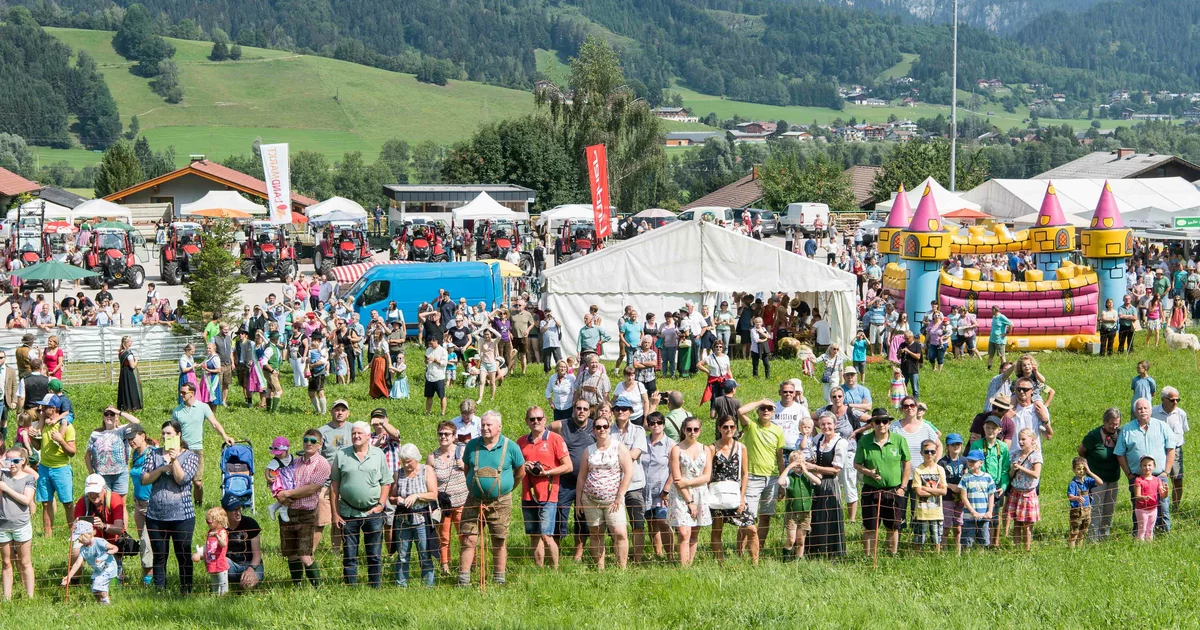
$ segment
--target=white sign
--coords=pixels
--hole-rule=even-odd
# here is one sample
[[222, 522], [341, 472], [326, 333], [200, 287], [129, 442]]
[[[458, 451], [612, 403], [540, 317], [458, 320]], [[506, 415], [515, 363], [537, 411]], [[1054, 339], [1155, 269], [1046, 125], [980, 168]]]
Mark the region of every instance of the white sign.
[[288, 224], [292, 222], [288, 144], [282, 144], [265, 144], [260, 146], [264, 172], [264, 181], [266, 185], [271, 224]]

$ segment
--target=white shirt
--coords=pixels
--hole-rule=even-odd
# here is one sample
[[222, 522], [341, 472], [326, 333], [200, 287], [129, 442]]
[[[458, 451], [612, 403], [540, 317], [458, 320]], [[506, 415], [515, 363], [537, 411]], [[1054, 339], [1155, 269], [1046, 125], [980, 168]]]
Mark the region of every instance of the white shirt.
[[473, 415], [469, 424], [465, 422], [461, 416], [452, 419], [456, 429], [456, 436], [469, 436], [470, 440], [481, 436], [481, 421], [479, 416]]
[[728, 355], [718, 356], [714, 353], [709, 353], [705, 358], [705, 363], [709, 370], [709, 374], [714, 377], [719, 376], [723, 376], [731, 373], [730, 368], [730, 360]]
[[784, 407], [781, 401], [776, 401], [775, 410], [772, 422], [783, 429], [785, 449], [795, 449], [800, 439], [799, 424], [802, 419], [811, 415], [807, 405], [801, 402], [795, 402], [789, 407]]
[[545, 396], [551, 403], [552, 407], [556, 410], [566, 410], [571, 408], [573, 401], [573, 394], [575, 379], [574, 375], [568, 374], [559, 379], [556, 372], [549, 377], [545, 392]]
[[425, 350], [425, 356], [434, 360], [426, 364], [426, 369], [425, 374], [427, 382], [436, 382], [446, 379], [446, 366], [448, 354], [444, 346], [439, 345], [435, 348], [432, 347]]
[[[1042, 436], [1045, 426], [1037, 414], [1034, 405], [1024, 406], [1017, 404], [1013, 407], [1014, 438], [1010, 447], [1011, 454], [1015, 455], [1020, 449], [1018, 436], [1021, 429], [1028, 428], [1034, 431], [1036, 439], [1036, 450], [1042, 451]], [[1047, 409], [1047, 420], [1051, 419]]]
[[705, 318], [698, 312], [692, 313], [686, 318], [682, 322], [693, 336], [699, 336], [706, 325]]
[[817, 344], [825, 346], [831, 344], [831, 330], [829, 322], [826, 319], [822, 319], [813, 325], [816, 341]]
[[614, 395], [618, 398], [623, 395], [632, 402], [633, 406], [630, 418], [637, 418], [644, 416], [644, 408], [642, 396], [648, 394], [645, 386], [641, 382], [634, 380], [636, 391], [626, 389], [625, 382], [623, 379], [614, 389]]
[[644, 428], [630, 421], [622, 433], [614, 419], [611, 427], [613, 435], [631, 452], [635, 449], [639, 451], [639, 459], [634, 459], [633, 474], [627, 491], [642, 490], [645, 486], [645, 473], [639, 460], [641, 455], [647, 451], [648, 447], [646, 432]]
[[[1184, 435], [1190, 428], [1187, 413], [1178, 405], [1169, 413], [1165, 412], [1161, 404], [1152, 408], [1152, 418], [1160, 420], [1167, 424], [1175, 433], [1176, 441], [1178, 446], [1184, 446]], [[4, 375], [0, 370], [0, 378]]]

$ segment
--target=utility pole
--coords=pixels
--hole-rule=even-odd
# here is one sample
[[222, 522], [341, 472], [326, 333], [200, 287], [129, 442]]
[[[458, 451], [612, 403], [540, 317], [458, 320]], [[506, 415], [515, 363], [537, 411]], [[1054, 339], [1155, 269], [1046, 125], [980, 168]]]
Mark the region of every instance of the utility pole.
[[952, 78], [951, 111], [951, 146], [950, 159], [949, 188], [951, 192], [956, 192], [956, 150], [957, 128], [957, 46], [958, 24], [958, 0], [953, 1], [953, 13]]

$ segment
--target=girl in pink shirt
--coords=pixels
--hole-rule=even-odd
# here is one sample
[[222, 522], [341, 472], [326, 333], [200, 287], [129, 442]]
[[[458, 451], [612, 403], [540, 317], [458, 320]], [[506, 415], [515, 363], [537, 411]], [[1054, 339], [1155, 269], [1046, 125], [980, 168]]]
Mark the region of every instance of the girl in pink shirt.
[[1159, 500], [1167, 496], [1167, 488], [1160, 478], [1156, 477], [1153, 473], [1156, 463], [1153, 457], [1143, 456], [1140, 462], [1140, 475], [1134, 480], [1133, 489], [1133, 504], [1136, 527], [1135, 536], [1137, 540], [1148, 541], [1153, 539], [1154, 526], [1157, 518], [1157, 508]]

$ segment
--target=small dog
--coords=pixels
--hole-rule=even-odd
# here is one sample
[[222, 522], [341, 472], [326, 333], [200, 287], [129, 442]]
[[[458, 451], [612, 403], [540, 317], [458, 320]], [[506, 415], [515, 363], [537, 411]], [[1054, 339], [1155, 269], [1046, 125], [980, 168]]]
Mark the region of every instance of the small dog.
[[1166, 332], [1166, 339], [1167, 347], [1171, 349], [1189, 349], [1195, 351], [1200, 351], [1200, 341], [1195, 334], [1185, 333], [1177, 333], [1168, 329]]

